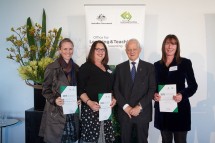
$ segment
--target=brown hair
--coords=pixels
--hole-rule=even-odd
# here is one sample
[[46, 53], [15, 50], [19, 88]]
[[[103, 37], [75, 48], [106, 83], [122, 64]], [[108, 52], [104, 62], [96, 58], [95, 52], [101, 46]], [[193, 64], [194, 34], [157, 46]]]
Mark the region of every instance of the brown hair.
[[72, 41], [68, 38], [64, 38], [64, 39], [60, 41], [58, 48], [61, 49], [63, 43], [67, 42], [71, 43], [74, 48], [74, 45]]
[[164, 62], [165, 64], [166, 60], [165, 45], [167, 41], [169, 41], [173, 44], [176, 44], [177, 48], [174, 56], [176, 58], [176, 62], [179, 63], [181, 62], [180, 51], [180, 44], [178, 39], [177, 36], [173, 35], [174, 34], [170, 34], [168, 35], [167, 35], [163, 41], [162, 46], [162, 50], [161, 48], [162, 52], [162, 55], [161, 62]]
[[107, 64], [109, 60], [107, 47], [106, 46], [104, 42], [100, 40], [96, 41], [95, 41], [91, 46], [88, 57], [87, 56], [87, 61], [93, 63], [94, 64], [95, 63], [94, 59], [94, 55], [97, 44], [100, 43], [104, 46], [105, 50], [105, 56], [103, 60], [102, 59], [102, 64], [105, 65]]

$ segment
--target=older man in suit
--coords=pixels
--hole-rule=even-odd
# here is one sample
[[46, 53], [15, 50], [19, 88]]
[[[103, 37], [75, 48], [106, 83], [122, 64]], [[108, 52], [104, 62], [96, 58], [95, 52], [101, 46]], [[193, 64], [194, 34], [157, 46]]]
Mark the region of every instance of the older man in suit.
[[121, 132], [121, 143], [132, 143], [132, 134], [134, 130], [137, 138], [137, 143], [147, 143], [149, 123], [152, 119], [152, 99], [156, 89], [155, 73], [153, 65], [140, 59], [139, 56], [141, 49], [139, 42], [135, 39], [129, 39], [126, 44], [126, 52], [129, 60], [122, 63], [116, 66], [115, 75], [114, 93], [118, 103], [118, 115], [120, 124]]

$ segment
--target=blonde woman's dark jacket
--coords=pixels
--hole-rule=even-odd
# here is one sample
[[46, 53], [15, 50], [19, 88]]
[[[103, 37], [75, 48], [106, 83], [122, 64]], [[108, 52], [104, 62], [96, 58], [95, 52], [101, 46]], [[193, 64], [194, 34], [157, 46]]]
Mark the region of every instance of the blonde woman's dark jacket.
[[[43, 137], [44, 137], [44, 141], [49, 143], [60, 143], [64, 128], [66, 120], [66, 115], [63, 114], [63, 112], [62, 107], [58, 106], [57, 106], [55, 102], [56, 98], [60, 96], [60, 86], [64, 85], [65, 86], [69, 86], [70, 84], [63, 70], [58, 61], [57, 59], [56, 61], [48, 65], [45, 72], [44, 79], [42, 94], [46, 99], [46, 104], [44, 110], [43, 116], [41, 122], [40, 130], [39, 135]], [[75, 79], [77, 79], [78, 65], [74, 63], [73, 69], [75, 74]]]

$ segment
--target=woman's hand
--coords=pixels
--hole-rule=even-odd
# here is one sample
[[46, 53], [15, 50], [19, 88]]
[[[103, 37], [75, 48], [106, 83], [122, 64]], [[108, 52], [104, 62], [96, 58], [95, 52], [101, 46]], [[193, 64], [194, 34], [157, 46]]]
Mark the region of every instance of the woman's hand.
[[182, 94], [181, 93], [177, 93], [174, 97], [173, 95], [173, 99], [178, 103], [182, 100]]
[[158, 102], [160, 101], [161, 97], [158, 93], [155, 93], [154, 96], [154, 100]]
[[60, 98], [62, 97], [58, 97], [55, 101], [56, 105], [61, 106], [64, 104], [64, 100], [62, 99]]
[[78, 105], [81, 105], [81, 101], [80, 98], [77, 102]]
[[97, 102], [90, 100], [87, 102], [87, 104], [94, 112], [99, 111], [100, 107], [100, 106]]
[[116, 99], [114, 98], [113, 97], [110, 105], [112, 109], [116, 104]]

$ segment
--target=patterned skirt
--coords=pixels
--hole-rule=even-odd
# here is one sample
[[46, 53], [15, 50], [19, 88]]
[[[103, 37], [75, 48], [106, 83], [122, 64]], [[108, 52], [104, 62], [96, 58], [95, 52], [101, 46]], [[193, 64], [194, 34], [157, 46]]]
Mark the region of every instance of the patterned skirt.
[[79, 118], [78, 114], [68, 114], [66, 117], [66, 123], [64, 129], [63, 135], [62, 136], [61, 143], [73, 143], [77, 141], [77, 139], [78, 141], [80, 136], [79, 125]]
[[90, 143], [97, 143], [95, 142], [104, 143], [112, 143], [114, 139], [113, 131], [112, 122], [111, 120], [99, 121], [99, 112], [95, 112], [86, 105], [84, 104], [82, 105], [81, 120], [81, 138], [83, 142]]

